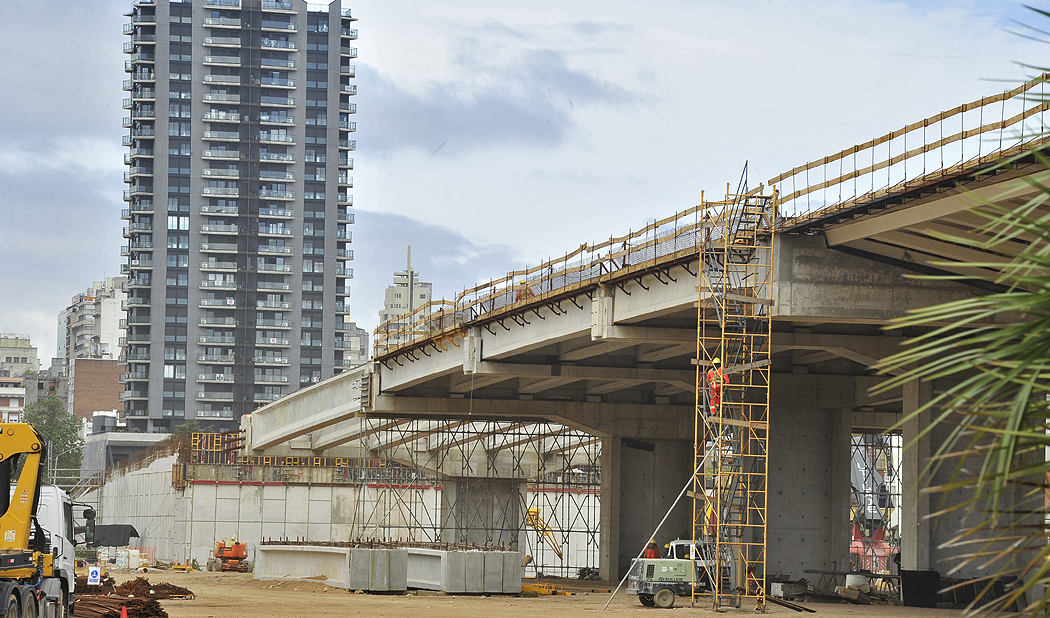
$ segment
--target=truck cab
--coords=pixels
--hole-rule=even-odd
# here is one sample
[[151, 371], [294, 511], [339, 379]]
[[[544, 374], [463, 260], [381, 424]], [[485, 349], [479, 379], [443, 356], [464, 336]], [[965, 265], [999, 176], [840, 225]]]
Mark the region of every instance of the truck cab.
[[71, 615], [75, 596], [75, 553], [73, 504], [66, 492], [57, 486], [49, 485], [41, 485], [39, 491], [39, 501], [36, 518], [48, 538], [51, 549], [54, 573], [53, 577], [45, 577], [40, 584], [40, 589], [45, 595], [45, 606], [54, 606], [57, 610], [55, 616], [62, 617]]

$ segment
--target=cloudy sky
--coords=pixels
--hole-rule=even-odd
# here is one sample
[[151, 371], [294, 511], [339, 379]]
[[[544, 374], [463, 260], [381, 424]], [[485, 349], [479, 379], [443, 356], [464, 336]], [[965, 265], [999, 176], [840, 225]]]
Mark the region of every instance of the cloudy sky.
[[[1018, 63], [1046, 65], [1047, 46], [1013, 34], [1019, 21], [1046, 29], [1050, 20], [1003, 0], [710, 1], [535, 0], [529, 3], [459, 0], [366, 0], [343, 3], [359, 18], [357, 122], [354, 318], [371, 331], [392, 271], [403, 268], [406, 245], [413, 244], [413, 264], [440, 297], [596, 240], [619, 234], [698, 203], [701, 190], [720, 194], [748, 162], [752, 185], [798, 165], [960, 104], [1013, 86], [1027, 74]], [[0, 3], [4, 34], [0, 41], [0, 241], [0, 332], [29, 333], [44, 360], [55, 354], [57, 313], [94, 280], [119, 272], [121, 236], [123, 59], [121, 26], [128, 1], [41, 0]]]

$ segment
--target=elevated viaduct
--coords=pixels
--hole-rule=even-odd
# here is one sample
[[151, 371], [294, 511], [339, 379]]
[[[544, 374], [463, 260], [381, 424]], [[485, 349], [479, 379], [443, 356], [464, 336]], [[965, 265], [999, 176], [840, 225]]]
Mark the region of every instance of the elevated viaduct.
[[[981, 202], [1013, 207], [1027, 204], [1050, 174], [1024, 151], [1043, 142], [1009, 135], [1048, 106], [1030, 100], [1007, 113], [1033, 84], [1014, 91], [963, 106], [773, 178], [768, 185], [778, 191], [778, 217], [766, 222], [772, 285], [771, 316], [767, 569], [801, 576], [803, 568], [844, 570], [849, 564], [851, 434], [887, 430], [931, 398], [939, 384], [910, 384], [898, 392], [873, 397], [868, 390], [882, 379], [871, 367], [920, 331], [883, 330], [890, 321], [914, 308], [989, 293], [996, 264], [1011, 260], [1024, 246], [1024, 238], [987, 252], [949, 238], [982, 239]], [[600, 570], [604, 579], [620, 576], [693, 470], [699, 358], [705, 357], [697, 342], [698, 307], [712, 291], [704, 288], [698, 253], [720, 210], [703, 203], [630, 235], [582, 248], [557, 261], [470, 289], [454, 301], [421, 308], [412, 325], [394, 332], [378, 331], [375, 361], [261, 408], [251, 417], [249, 442], [258, 453], [303, 436], [318, 455], [370, 432], [362, 417], [490, 424], [494, 431], [527, 422], [552, 422], [601, 441]], [[915, 495], [915, 481], [941, 434], [923, 436], [904, 456], [901, 514], [902, 565], [911, 569], [937, 568], [945, 553], [937, 547], [953, 532], [951, 522], [931, 527], [929, 499]], [[691, 534], [691, 510], [683, 505], [667, 523], [668, 538]], [[418, 440], [435, 449], [432, 433], [422, 432], [378, 449], [408, 448]], [[905, 444], [918, 437], [928, 419], [918, 419], [902, 426]], [[1002, 121], [984, 124], [975, 114], [1002, 107]], [[913, 275], [965, 275], [978, 277], [967, 281], [918, 278]], [[931, 129], [948, 121], [964, 130], [936, 133]], [[981, 147], [991, 137], [999, 139], [997, 148]]]

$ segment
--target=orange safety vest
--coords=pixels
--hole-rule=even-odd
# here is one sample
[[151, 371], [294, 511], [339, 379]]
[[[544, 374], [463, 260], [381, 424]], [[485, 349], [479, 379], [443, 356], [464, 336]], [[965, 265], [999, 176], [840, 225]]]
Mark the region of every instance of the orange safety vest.
[[712, 393], [715, 394], [720, 394], [722, 386], [725, 380], [725, 376], [720, 367], [711, 367], [707, 373], [707, 381]]

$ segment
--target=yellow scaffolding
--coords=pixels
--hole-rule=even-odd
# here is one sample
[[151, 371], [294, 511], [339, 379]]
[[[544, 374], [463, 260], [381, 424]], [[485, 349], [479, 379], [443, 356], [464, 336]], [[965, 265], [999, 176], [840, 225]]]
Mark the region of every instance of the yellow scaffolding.
[[[694, 568], [693, 603], [701, 596], [711, 596], [713, 608], [740, 607], [744, 599], [755, 599], [757, 609], [765, 608], [768, 443], [773, 236], [776, 207], [776, 190], [764, 195], [762, 186], [754, 190], [740, 189], [734, 194], [728, 190], [725, 202], [708, 203], [708, 224], [700, 253], [700, 276], [697, 337], [696, 408], [694, 447], [696, 472], [693, 482], [693, 537], [696, 541], [694, 559], [701, 568]], [[706, 452], [712, 452], [705, 466], [699, 467]]]

